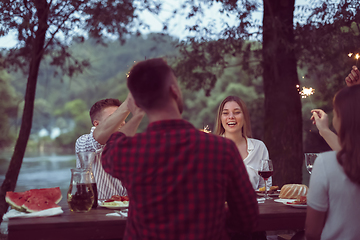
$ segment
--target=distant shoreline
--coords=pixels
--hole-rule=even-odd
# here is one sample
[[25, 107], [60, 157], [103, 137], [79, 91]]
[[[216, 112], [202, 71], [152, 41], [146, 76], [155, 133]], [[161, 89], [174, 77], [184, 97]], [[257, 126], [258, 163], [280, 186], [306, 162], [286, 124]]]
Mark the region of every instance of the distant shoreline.
[[[75, 158], [75, 149], [63, 148], [50, 148], [52, 149], [48, 149], [42, 152], [38, 151], [26, 151], [24, 157], [24, 158], [28, 157], [47, 156], [57, 155], [61, 156], [64, 155], [74, 155]], [[14, 151], [14, 149], [8, 149], [0, 149], [0, 159], [8, 160], [10, 161]]]

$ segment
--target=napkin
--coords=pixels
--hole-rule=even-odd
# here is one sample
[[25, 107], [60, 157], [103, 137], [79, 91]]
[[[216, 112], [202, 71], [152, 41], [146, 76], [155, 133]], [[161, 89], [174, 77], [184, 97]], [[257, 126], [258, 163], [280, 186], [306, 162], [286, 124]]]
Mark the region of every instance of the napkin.
[[21, 212], [14, 209], [12, 209], [5, 214], [3, 216], [3, 220], [5, 220], [5, 221], [11, 218], [22, 218], [41, 217], [54, 216], [59, 215], [63, 213], [63, 211], [61, 207], [55, 207], [57, 208], [52, 208], [41, 211], [30, 213]]
[[128, 211], [123, 210], [121, 211], [115, 211], [115, 213], [109, 213], [105, 215], [107, 216], [117, 216], [128, 217]]
[[273, 201], [281, 203], [292, 202], [296, 200], [297, 199], [276, 199]]

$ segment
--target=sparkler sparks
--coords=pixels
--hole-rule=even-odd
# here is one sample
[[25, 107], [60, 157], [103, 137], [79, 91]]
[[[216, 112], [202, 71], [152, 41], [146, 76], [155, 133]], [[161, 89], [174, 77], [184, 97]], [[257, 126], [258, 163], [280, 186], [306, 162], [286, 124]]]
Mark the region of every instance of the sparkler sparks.
[[360, 54], [359, 53], [353, 54], [355, 53], [349, 53], [348, 56], [350, 59], [353, 55], [356, 60], [356, 67], [358, 62], [358, 61], [360, 57]]
[[314, 106], [313, 104], [310, 96], [315, 93], [315, 89], [311, 87], [310, 88], [302, 87], [302, 91], [300, 91], [299, 87], [301, 86], [297, 85], [296, 86], [297, 90], [298, 90], [300, 95], [301, 95], [302, 98], [306, 98], [309, 97], [312, 107], [314, 110]]
[[211, 131], [208, 125], [206, 125], [206, 127], [205, 125], [203, 129], [200, 129], [200, 131], [202, 131], [206, 133], [211, 133]]
[[303, 97], [301, 98], [305, 98], [315, 93], [315, 88], [314, 90], [311, 86], [310, 88], [302, 87], [302, 91], [299, 91], [299, 94]]

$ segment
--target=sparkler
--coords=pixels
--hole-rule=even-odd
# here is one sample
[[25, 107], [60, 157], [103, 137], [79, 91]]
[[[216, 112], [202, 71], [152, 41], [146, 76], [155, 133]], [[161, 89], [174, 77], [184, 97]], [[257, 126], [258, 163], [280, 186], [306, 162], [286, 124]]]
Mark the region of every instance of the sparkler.
[[308, 96], [312, 105], [313, 110], [314, 108], [314, 106], [310, 96], [315, 93], [315, 89], [311, 87], [310, 88], [302, 87], [302, 91], [299, 90], [299, 87], [301, 86], [297, 85], [296, 84], [297, 90], [298, 88], [299, 94], [300, 94], [302, 98], [307, 98]]
[[303, 90], [298, 93], [303, 97], [301, 98], [306, 98], [315, 93], [315, 89], [311, 88], [313, 87], [308, 88], [304, 87], [302, 88]]
[[360, 57], [360, 54], [359, 53], [353, 54], [355, 53], [349, 53], [348, 56], [350, 58], [354, 55], [355, 60], [356, 58], [356, 67], [358, 65], [358, 61]]
[[206, 127], [205, 125], [203, 129], [200, 129], [200, 131], [202, 131], [206, 133], [211, 133], [211, 131], [208, 125], [206, 125]]

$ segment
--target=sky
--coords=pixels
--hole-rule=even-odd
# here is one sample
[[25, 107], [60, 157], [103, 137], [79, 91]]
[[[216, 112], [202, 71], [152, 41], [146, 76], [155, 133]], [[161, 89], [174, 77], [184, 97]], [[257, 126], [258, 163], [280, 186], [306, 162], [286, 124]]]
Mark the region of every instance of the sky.
[[[198, 20], [203, 21], [204, 25], [210, 22], [214, 23], [219, 32], [222, 28], [223, 20], [231, 26], [235, 25], [237, 22], [235, 17], [226, 17], [220, 14], [217, 10], [221, 7], [221, 3], [215, 2], [212, 8], [208, 9], [204, 8], [205, 11], [203, 16], [199, 16], [191, 19], [192, 20], [186, 20], [186, 16], [180, 14], [170, 20], [168, 20], [172, 13], [174, 9], [180, 9], [181, 1], [175, 0], [163, 0], [163, 10], [161, 14], [157, 16], [150, 13], [151, 12], [146, 11], [139, 14], [140, 18], [146, 21], [146, 23], [150, 25], [150, 30], [143, 30], [142, 33], [146, 34], [150, 32], [161, 32], [163, 27], [162, 22], [169, 22], [169, 34], [177, 37], [181, 40], [187, 37], [190, 34], [185, 30], [186, 26], [192, 24]], [[16, 38], [16, 34], [17, 33], [13, 32], [4, 37], [0, 37], [0, 48], [9, 48], [14, 46], [17, 42]], [[262, 22], [262, 9], [253, 14], [253, 19], [257, 19]], [[308, 4], [308, 0], [296, 0], [294, 5], [304, 5]]]

